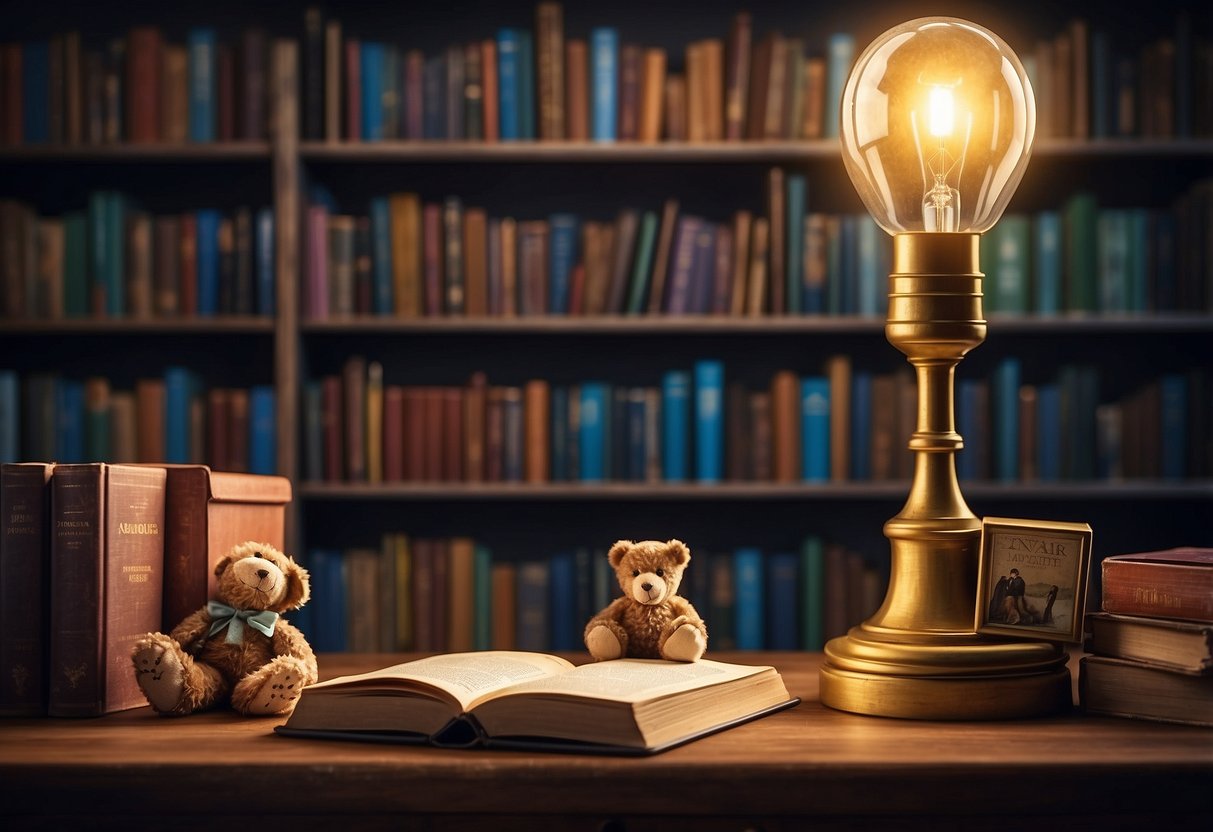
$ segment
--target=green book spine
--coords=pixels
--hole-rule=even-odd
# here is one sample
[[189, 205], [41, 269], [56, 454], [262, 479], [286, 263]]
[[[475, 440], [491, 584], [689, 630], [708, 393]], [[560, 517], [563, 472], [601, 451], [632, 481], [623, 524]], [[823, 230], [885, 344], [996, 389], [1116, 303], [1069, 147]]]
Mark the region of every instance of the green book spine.
[[474, 613], [473, 645], [476, 650], [490, 649], [492, 645], [492, 562], [490, 549], [477, 543], [474, 548], [473, 575], [474, 589], [473, 593]]
[[824, 648], [824, 584], [825, 580], [824, 549], [821, 537], [809, 536], [804, 540], [801, 550], [801, 599], [800, 604], [802, 612], [801, 623], [801, 641], [804, 650], [819, 651]]
[[1097, 214], [1098, 210], [1095, 198], [1088, 194], [1078, 194], [1067, 203], [1065, 210], [1066, 251], [1065, 259], [1066, 273], [1064, 277], [1066, 306], [1068, 312], [1090, 312], [1096, 310]]
[[1029, 311], [1030, 255], [1031, 226], [1028, 217], [1022, 215], [1004, 216], [999, 224], [998, 245], [998, 261], [997, 304], [999, 312], [1023, 315]]
[[637, 315], [645, 312], [645, 303], [648, 293], [649, 277], [653, 267], [653, 257], [658, 225], [658, 218], [655, 212], [649, 211], [644, 214], [641, 226], [631, 284], [631, 290], [626, 314]]
[[125, 203], [122, 195], [111, 191], [106, 198], [105, 222], [106, 252], [104, 277], [106, 285], [107, 313], [108, 317], [121, 317], [126, 313], [125, 268]]

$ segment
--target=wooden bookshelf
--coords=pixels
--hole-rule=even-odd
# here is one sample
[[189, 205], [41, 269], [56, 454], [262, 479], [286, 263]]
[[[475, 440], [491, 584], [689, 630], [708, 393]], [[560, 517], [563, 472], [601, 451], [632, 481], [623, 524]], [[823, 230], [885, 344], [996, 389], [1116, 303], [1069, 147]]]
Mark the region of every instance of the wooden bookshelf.
[[191, 335], [201, 336], [246, 335], [272, 335], [275, 331], [275, 320], [265, 316], [213, 317], [199, 317], [132, 319], [117, 318], [111, 319], [13, 320], [5, 321], [0, 330], [0, 337], [12, 335], [35, 336], [71, 336], [88, 337], [108, 335], [137, 335], [160, 336]]
[[58, 164], [103, 162], [109, 164], [240, 162], [269, 162], [272, 145], [264, 141], [243, 141], [245, 142], [168, 144], [163, 143], [95, 145], [37, 145], [0, 147], [0, 164]]

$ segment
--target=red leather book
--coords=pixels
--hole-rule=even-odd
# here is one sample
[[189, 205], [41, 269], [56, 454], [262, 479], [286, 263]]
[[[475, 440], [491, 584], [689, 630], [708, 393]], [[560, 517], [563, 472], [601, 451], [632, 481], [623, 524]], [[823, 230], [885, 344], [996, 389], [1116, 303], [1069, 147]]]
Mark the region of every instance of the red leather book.
[[383, 440], [383, 466], [384, 480], [388, 482], [399, 482], [405, 478], [404, 453], [405, 412], [404, 395], [404, 388], [398, 385], [387, 385], [384, 391]]
[[186, 317], [197, 315], [197, 230], [196, 215], [192, 213], [184, 213], [180, 219], [178, 306], [179, 314]]
[[444, 471], [444, 405], [442, 388], [428, 387], [423, 390], [423, 428], [425, 440], [423, 462], [423, 479], [430, 482], [443, 480]]
[[128, 39], [126, 66], [127, 139], [136, 143], [152, 143], [160, 140], [162, 59], [162, 35], [156, 27], [142, 26], [131, 30]]
[[437, 204], [425, 204], [423, 208], [423, 250], [424, 254], [423, 307], [425, 315], [436, 317], [442, 315], [444, 278], [443, 273], [444, 257], [442, 207]]
[[480, 43], [481, 55], [483, 126], [483, 138], [486, 143], [496, 143], [499, 139], [499, 121], [500, 105], [496, 42], [492, 39], [485, 39]]
[[349, 38], [345, 44], [345, 140], [350, 141], [359, 141], [361, 137], [361, 98], [360, 43], [357, 39]]
[[464, 444], [463, 461], [464, 465], [463, 480], [469, 482], [481, 482], [485, 480], [487, 380], [484, 372], [476, 372], [472, 377], [464, 393], [464, 409], [463, 422]]
[[455, 482], [462, 481], [464, 470], [463, 448], [464, 442], [463, 418], [464, 412], [463, 389], [456, 387], [445, 387], [440, 389], [442, 413], [441, 422], [442, 441], [441, 446], [442, 457], [441, 470], [442, 481]]
[[404, 392], [405, 453], [404, 460], [404, 476], [406, 480], [415, 482], [425, 479], [426, 430], [425, 417], [425, 396], [423, 387], [405, 387]]
[[1102, 607], [1105, 612], [1153, 617], [1213, 622], [1213, 548], [1182, 547], [1161, 551], [1113, 556], [1102, 560]]
[[345, 480], [351, 482], [364, 482], [367, 478], [366, 434], [365, 428], [367, 372], [366, 359], [360, 356], [353, 356], [345, 362], [342, 375], [343, 395], [345, 470]]

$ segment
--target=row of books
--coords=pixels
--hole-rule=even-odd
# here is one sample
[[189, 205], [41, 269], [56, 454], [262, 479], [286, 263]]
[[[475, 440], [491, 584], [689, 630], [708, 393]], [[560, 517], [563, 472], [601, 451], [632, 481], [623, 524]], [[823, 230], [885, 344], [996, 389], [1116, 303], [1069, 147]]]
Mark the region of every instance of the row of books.
[[[909, 479], [914, 462], [906, 444], [917, 422], [917, 388], [910, 372], [876, 373], [853, 367], [849, 356], [828, 358], [820, 375], [801, 376], [790, 370], [775, 371], [768, 386], [756, 390], [727, 378], [723, 362], [703, 359], [691, 369], [662, 372], [660, 386], [624, 386], [594, 380], [566, 386], [535, 378], [520, 386], [492, 384], [479, 372], [464, 386], [412, 386], [390, 383], [383, 364], [357, 355], [346, 361], [342, 373], [304, 384], [304, 474], [309, 480], [335, 482], [719, 482], [724, 481], [813, 482]], [[1210, 422], [1213, 417], [1207, 370], [1167, 373], [1118, 400], [1100, 396], [1097, 369], [1065, 364], [1054, 379], [1027, 384], [1018, 358], [1001, 360], [990, 378], [960, 380], [957, 390], [957, 423], [966, 445], [957, 458], [958, 475], [966, 480], [1031, 481], [1200, 478], [1213, 474]]]
[[270, 39], [263, 30], [252, 28], [243, 31], [235, 43], [220, 42], [214, 28], [200, 27], [189, 29], [185, 43], [169, 43], [157, 26], [137, 26], [127, 34], [90, 45], [79, 31], [60, 32], [40, 41], [0, 44], [0, 90], [4, 90], [0, 142], [7, 145], [207, 142], [267, 139], [270, 108], [268, 65]]
[[[494, 217], [454, 196], [432, 203], [411, 192], [373, 199], [365, 216], [336, 213], [323, 195], [308, 209], [305, 314], [313, 321], [367, 314], [399, 317], [640, 314], [686, 315], [847, 314], [878, 316], [887, 313], [886, 277], [890, 269], [891, 241], [868, 215], [833, 215], [807, 211], [806, 177], [769, 170], [765, 215], [742, 210], [720, 223], [681, 211], [677, 199], [666, 200], [661, 210], [623, 209], [613, 221], [600, 221], [563, 211], [540, 221]], [[1201, 230], [1213, 214], [1213, 179], [1194, 185], [1172, 210], [1101, 208], [1091, 194], [1076, 194], [1059, 210], [1006, 217], [981, 239], [986, 313], [1051, 315], [1076, 312], [1105, 314], [1213, 310], [1213, 258], [1202, 243]]]
[[1103, 21], [1076, 19], [1054, 37], [1038, 39], [1033, 50], [1018, 50], [1037, 97], [1037, 136], [1105, 139], [1115, 137], [1175, 138], [1213, 135], [1213, 114], [1205, 104], [1213, 95], [1213, 42], [1208, 41], [1208, 33], [1194, 30], [1192, 13], [1180, 11], [1171, 32], [1141, 45], [1116, 43], [1110, 33], [1100, 27]]
[[14, 371], [0, 370], [0, 463], [32, 459], [56, 460], [63, 463], [104, 462], [137, 462], [206, 463], [219, 470], [273, 475], [277, 469], [277, 431], [275, 391], [269, 384], [247, 388], [217, 387], [206, 390], [195, 373], [183, 367], [168, 367], [162, 377], [140, 378], [132, 390], [114, 390], [108, 378], [96, 376], [80, 380], [53, 373], [33, 373], [22, 378]]
[[273, 316], [275, 305], [275, 234], [273, 209], [240, 207], [230, 213], [210, 208], [176, 214], [152, 214], [139, 208], [135, 201], [113, 190], [92, 192], [86, 209], [57, 216], [39, 216], [30, 205], [8, 199], [0, 203], [0, 316], [14, 319], [113, 318], [145, 319], [155, 317], [238, 315]]
[[1109, 557], [1102, 561], [1102, 611], [1087, 616], [1086, 655], [1080, 661], [1080, 702], [1089, 713], [1172, 722], [1213, 727], [1213, 549], [1190, 547]]
[[214, 565], [231, 547], [251, 539], [282, 548], [285, 534], [285, 509], [291, 498], [291, 483], [282, 477], [213, 472], [201, 465], [156, 465], [59, 464], [39, 462], [0, 465], [0, 715], [93, 716], [145, 704], [129, 659], [135, 639], [150, 631], [169, 632], [187, 616], [205, 607], [215, 586]]
[[516, 140], [629, 142], [811, 139], [838, 135], [838, 102], [855, 53], [854, 37], [837, 32], [818, 45], [774, 31], [756, 39], [751, 15], [744, 11], [734, 16], [727, 35], [688, 42], [681, 57], [664, 49], [621, 40], [619, 28], [603, 25], [580, 37], [566, 35], [562, 3], [540, 2], [533, 29], [506, 26], [494, 36], [453, 44], [436, 52], [344, 31], [341, 21], [310, 8], [305, 15], [303, 138], [352, 141], [411, 140], [512, 141]]
[[[384, 534], [380, 548], [311, 549], [305, 563], [314, 581], [312, 601], [292, 617], [318, 652], [464, 651], [494, 649], [584, 651], [583, 632], [586, 622], [621, 593], [604, 551], [582, 546], [538, 558], [516, 559], [496, 556], [488, 545], [470, 538], [420, 538], [401, 533]], [[881, 573], [856, 553], [811, 534], [797, 550], [773, 552], [745, 546], [729, 552], [695, 550], [678, 594], [689, 599], [708, 625], [710, 650], [820, 650], [828, 638], [839, 635], [874, 611], [884, 597]]]

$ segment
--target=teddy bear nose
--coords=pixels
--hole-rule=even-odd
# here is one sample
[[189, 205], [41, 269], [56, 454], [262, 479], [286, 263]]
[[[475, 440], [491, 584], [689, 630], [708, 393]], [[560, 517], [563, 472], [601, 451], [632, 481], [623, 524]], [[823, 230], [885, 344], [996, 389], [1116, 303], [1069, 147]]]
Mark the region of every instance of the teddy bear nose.
[[258, 569], [256, 574], [261, 580], [268, 576], [268, 571], [263, 569]]
[[652, 588], [652, 584], [647, 582], [641, 585], [642, 589], [647, 592], [651, 590]]

